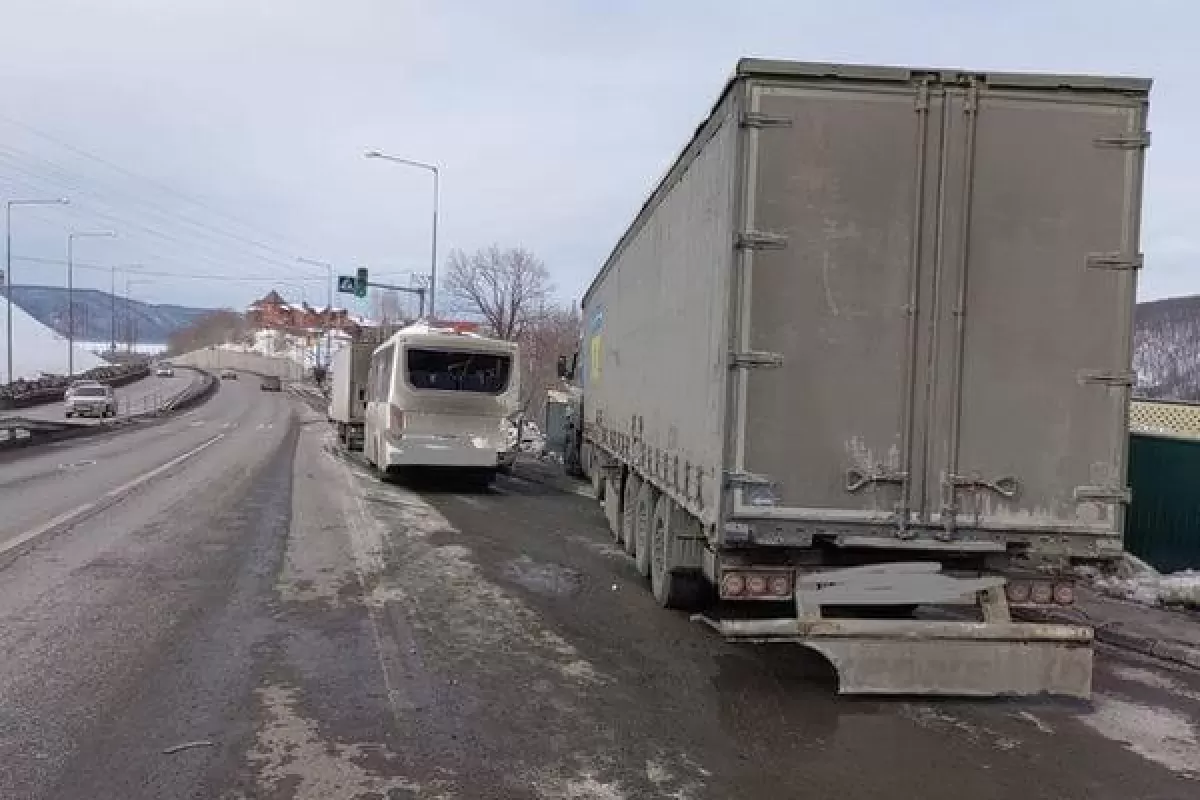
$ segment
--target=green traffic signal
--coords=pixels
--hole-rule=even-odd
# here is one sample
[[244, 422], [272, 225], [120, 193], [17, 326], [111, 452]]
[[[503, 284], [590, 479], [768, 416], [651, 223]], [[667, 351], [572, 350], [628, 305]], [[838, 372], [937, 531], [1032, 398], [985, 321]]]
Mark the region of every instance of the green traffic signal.
[[354, 293], [356, 297], [363, 298], [367, 296], [368, 276], [368, 272], [367, 268], [358, 268], [356, 274], [355, 285], [355, 289]]

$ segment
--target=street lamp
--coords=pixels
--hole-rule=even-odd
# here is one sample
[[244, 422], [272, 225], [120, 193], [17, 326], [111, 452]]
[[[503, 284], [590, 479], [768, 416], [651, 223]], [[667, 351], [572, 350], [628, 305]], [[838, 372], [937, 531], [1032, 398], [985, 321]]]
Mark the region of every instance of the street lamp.
[[125, 288], [126, 312], [127, 336], [127, 352], [132, 354], [134, 343], [134, 327], [131, 309], [131, 299], [130, 290], [132, 286], [142, 284], [150, 284], [155, 281], [143, 278], [134, 279], [127, 276]]
[[117, 234], [113, 231], [85, 231], [83, 232], [69, 232], [67, 236], [67, 278], [68, 300], [68, 375], [73, 377], [73, 356], [75, 327], [74, 321], [73, 284], [73, 243], [76, 238], [101, 237], [115, 238]]
[[132, 264], [112, 265], [110, 271], [110, 352], [115, 354], [117, 349], [116, 336], [116, 322], [117, 318], [116, 307], [116, 275], [118, 271], [124, 272], [131, 271], [136, 271], [142, 269], [146, 265], [139, 263]]
[[429, 294], [429, 318], [434, 319], [435, 297], [436, 292], [438, 215], [439, 199], [439, 167], [434, 165], [386, 154], [378, 150], [368, 150], [364, 157], [382, 159], [403, 165], [430, 171], [433, 176], [433, 202], [432, 239]]
[[7, 353], [7, 382], [11, 383], [14, 379], [13, 364], [13, 338], [12, 321], [13, 315], [12, 302], [11, 251], [11, 209], [16, 206], [67, 205], [70, 201], [66, 197], [47, 200], [10, 200], [5, 202], [5, 243], [6, 255], [4, 276], [6, 289], [7, 311], [6, 333]]
[[325, 317], [326, 351], [325, 355], [327, 363], [331, 357], [331, 333], [330, 324], [333, 312], [333, 286], [334, 278], [333, 267], [331, 263], [302, 257], [298, 257], [297, 262], [324, 268], [327, 272], [327, 307]]

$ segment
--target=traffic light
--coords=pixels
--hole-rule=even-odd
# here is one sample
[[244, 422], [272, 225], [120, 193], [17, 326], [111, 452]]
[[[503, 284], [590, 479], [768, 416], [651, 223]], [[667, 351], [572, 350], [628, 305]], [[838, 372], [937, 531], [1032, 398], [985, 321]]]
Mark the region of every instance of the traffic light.
[[356, 297], [363, 298], [367, 296], [368, 278], [368, 272], [367, 268], [358, 268], [356, 272], [355, 285], [355, 289], [354, 293]]

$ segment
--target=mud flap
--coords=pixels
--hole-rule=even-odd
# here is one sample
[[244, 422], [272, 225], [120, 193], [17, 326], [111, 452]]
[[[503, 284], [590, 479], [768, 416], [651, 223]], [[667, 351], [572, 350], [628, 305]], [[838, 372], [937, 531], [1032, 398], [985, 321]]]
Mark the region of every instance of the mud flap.
[[944, 695], [949, 696], [1023, 696], [1047, 694], [1086, 698], [1091, 694], [1092, 655], [1092, 629], [1079, 626], [1012, 623], [950, 622], [915, 620], [821, 620], [810, 623], [795, 619], [748, 620], [717, 620], [701, 618], [729, 640], [752, 642], [792, 642], [820, 652], [838, 672], [840, 694]]

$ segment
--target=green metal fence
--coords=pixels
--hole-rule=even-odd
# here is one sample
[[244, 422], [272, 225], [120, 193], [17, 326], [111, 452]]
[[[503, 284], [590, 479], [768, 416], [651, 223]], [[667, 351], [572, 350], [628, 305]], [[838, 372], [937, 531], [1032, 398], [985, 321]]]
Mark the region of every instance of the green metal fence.
[[1127, 508], [1125, 542], [1126, 549], [1163, 572], [1200, 568], [1200, 439], [1158, 434], [1132, 433], [1130, 442], [1128, 482], [1132, 490], [1132, 504]]

